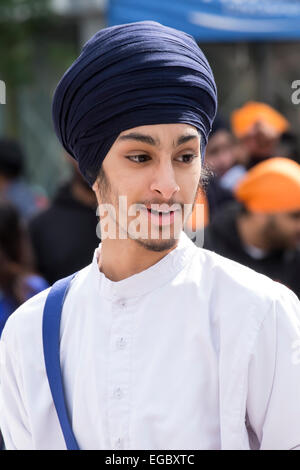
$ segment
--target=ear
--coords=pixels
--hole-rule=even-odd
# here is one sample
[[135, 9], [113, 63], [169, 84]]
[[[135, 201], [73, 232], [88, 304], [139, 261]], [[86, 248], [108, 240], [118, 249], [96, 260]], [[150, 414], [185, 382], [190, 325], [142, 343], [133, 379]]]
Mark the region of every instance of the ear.
[[97, 179], [92, 186], [91, 188], [93, 191], [95, 195], [97, 202], [98, 205], [102, 203], [100, 196], [99, 187], [99, 183]]
[[92, 186], [92, 190], [96, 193], [98, 189], [98, 185], [97, 178], [96, 180]]

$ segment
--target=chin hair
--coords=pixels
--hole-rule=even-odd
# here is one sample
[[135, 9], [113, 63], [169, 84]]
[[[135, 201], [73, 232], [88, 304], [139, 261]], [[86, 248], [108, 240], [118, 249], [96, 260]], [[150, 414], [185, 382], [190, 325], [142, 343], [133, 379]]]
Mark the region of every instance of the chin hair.
[[136, 239], [135, 240], [138, 244], [148, 250], [148, 251], [161, 252], [165, 251], [173, 247], [176, 243], [176, 239], [172, 238], [168, 239], [162, 240], [157, 243], [153, 242], [152, 240]]

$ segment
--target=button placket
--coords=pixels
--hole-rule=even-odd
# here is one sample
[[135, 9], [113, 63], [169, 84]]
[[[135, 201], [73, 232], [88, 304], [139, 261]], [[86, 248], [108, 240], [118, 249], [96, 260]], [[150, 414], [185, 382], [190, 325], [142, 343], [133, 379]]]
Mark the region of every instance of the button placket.
[[128, 306], [124, 299], [114, 299], [110, 341], [109, 360], [108, 368], [109, 370], [109, 381], [108, 385], [110, 390], [108, 408], [108, 416], [111, 442], [113, 448], [123, 449], [129, 432], [129, 382], [131, 374], [130, 367], [130, 333], [132, 321], [132, 315]]
[[127, 345], [127, 341], [125, 337], [121, 336], [122, 337], [119, 337], [116, 343], [117, 349], [121, 350], [125, 349]]
[[115, 398], [120, 399], [123, 397], [123, 392], [121, 388], [119, 387], [118, 387], [114, 390], [113, 394]]

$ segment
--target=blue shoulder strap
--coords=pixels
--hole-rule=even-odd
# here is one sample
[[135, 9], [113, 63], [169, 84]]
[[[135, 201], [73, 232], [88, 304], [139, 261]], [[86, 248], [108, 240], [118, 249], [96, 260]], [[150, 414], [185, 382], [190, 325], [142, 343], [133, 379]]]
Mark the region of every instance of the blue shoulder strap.
[[75, 273], [67, 277], [59, 280], [53, 284], [48, 294], [44, 308], [43, 315], [43, 324], [42, 329], [43, 341], [44, 357], [47, 376], [53, 400], [57, 413], [66, 444], [67, 450], [80, 450], [75, 437], [68, 416], [63, 387], [62, 377], [60, 363], [60, 322], [63, 305], [67, 291], [71, 281], [76, 274]]

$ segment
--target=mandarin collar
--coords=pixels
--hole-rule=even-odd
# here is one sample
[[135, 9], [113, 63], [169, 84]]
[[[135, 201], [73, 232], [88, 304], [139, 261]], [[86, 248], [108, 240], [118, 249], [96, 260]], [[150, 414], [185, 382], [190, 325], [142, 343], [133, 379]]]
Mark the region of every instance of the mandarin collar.
[[112, 281], [105, 276], [99, 269], [98, 264], [98, 258], [101, 254], [101, 242], [95, 250], [92, 263], [92, 275], [96, 280], [97, 290], [100, 290], [100, 295], [111, 300], [124, 299], [128, 299], [141, 296], [146, 294], [161, 286], [171, 279], [188, 264], [194, 255], [197, 248], [184, 231], [182, 231], [179, 238], [177, 246], [170, 252], [160, 260], [148, 268], [138, 273], [119, 281]]

